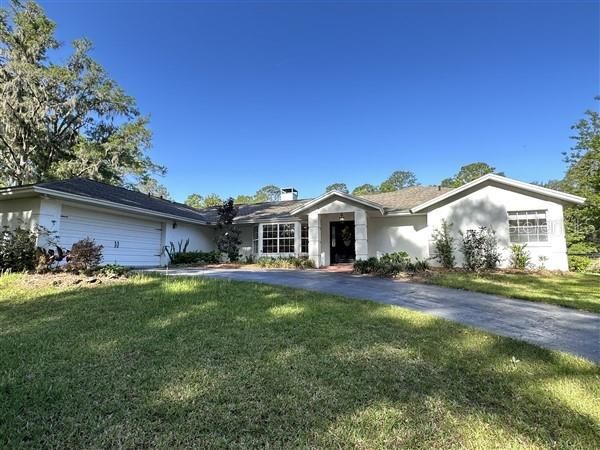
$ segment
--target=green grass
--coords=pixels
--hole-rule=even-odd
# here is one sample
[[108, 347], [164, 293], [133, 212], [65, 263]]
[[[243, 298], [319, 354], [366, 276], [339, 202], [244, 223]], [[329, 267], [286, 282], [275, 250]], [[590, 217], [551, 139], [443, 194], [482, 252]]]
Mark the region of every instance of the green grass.
[[443, 286], [468, 290], [533, 301], [554, 304], [594, 312], [600, 312], [600, 275], [596, 274], [574, 273], [531, 273], [527, 274], [517, 273], [503, 273], [479, 274], [463, 272], [436, 272], [427, 282]]
[[215, 448], [290, 448], [532, 448], [596, 448], [600, 439], [600, 369], [590, 362], [399, 308], [265, 285], [214, 280], [141, 277], [119, 284], [37, 287], [21, 276], [0, 276], [0, 448]]

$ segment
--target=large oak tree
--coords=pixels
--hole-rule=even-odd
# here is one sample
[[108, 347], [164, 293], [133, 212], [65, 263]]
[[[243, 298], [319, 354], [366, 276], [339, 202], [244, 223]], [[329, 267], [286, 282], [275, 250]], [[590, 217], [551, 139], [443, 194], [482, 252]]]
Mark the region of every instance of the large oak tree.
[[146, 180], [153, 174], [164, 174], [165, 169], [152, 161], [146, 154], [151, 142], [151, 134], [147, 127], [148, 119], [140, 114], [135, 103], [90, 55], [91, 43], [85, 39], [73, 41], [71, 54], [63, 65], [50, 58], [52, 52], [62, 47], [54, 35], [56, 26], [36, 3], [13, 0], [8, 8], [0, 8], [0, 184], [19, 185], [53, 179], [80, 176], [120, 185]]

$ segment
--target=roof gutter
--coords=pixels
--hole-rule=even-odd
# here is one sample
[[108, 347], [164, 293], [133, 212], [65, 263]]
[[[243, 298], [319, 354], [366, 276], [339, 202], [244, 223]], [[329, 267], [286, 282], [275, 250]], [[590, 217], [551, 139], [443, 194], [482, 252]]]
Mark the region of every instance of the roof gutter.
[[16, 186], [18, 187], [13, 187], [1, 188], [0, 191], [0, 197], [14, 195], [14, 194], [29, 193], [34, 193], [33, 187], [31, 186], [20, 186], [22, 187]]
[[171, 214], [162, 213], [134, 206], [128, 206], [113, 202], [104, 200], [94, 199], [84, 196], [54, 190], [35, 186], [30, 188], [33, 192], [63, 199], [72, 200], [89, 204], [114, 208], [127, 212], [136, 212], [150, 216], [175, 220], [177, 221], [203, 225], [210, 225], [209, 222], [202, 220], [197, 220]]

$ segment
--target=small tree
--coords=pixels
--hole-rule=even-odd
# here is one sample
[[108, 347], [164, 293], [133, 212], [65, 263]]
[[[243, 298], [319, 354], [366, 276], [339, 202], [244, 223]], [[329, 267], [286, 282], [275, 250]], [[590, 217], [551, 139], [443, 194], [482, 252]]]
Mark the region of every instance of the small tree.
[[247, 203], [270, 202], [275, 202], [280, 200], [281, 189], [277, 186], [273, 185], [266, 185], [256, 191], [255, 195], [252, 201]]
[[453, 188], [459, 187], [484, 175], [491, 173], [496, 173], [503, 176], [503, 172], [496, 172], [496, 168], [489, 165], [489, 164], [482, 162], [476, 162], [462, 166], [457, 174], [453, 177], [442, 180], [441, 186]]
[[203, 199], [202, 206], [203, 208], [216, 207], [222, 204], [223, 200], [220, 198], [218, 194], [212, 193], [213, 194], [209, 194]]
[[241, 241], [239, 238], [240, 232], [239, 228], [233, 224], [233, 222], [238, 213], [238, 207], [235, 206], [233, 198], [229, 198], [218, 207], [218, 219], [216, 229], [216, 243], [218, 251], [225, 253], [232, 262], [238, 261], [239, 257], [239, 248]]
[[434, 230], [432, 235], [434, 250], [434, 259], [438, 261], [444, 268], [450, 269], [454, 267], [455, 263], [455, 257], [453, 253], [454, 249], [454, 243], [455, 239], [451, 236], [450, 231], [452, 224], [448, 224], [446, 220], [442, 220], [441, 227], [442, 228]]
[[379, 192], [378, 187], [368, 183], [367, 183], [356, 187], [352, 192], [352, 195], [358, 196], [372, 194], [377, 193]]
[[349, 193], [348, 186], [344, 183], [337, 182], [327, 186], [325, 189], [325, 192], [335, 191], [339, 191], [345, 193]]
[[486, 227], [481, 227], [477, 230], [469, 230], [465, 233], [461, 232], [462, 238], [461, 251], [464, 257], [464, 261], [463, 265], [465, 269], [478, 272], [485, 269], [495, 269], [498, 265], [501, 259], [498, 247], [497, 239], [493, 229]]
[[379, 187], [379, 192], [391, 192], [399, 190], [408, 187], [417, 185], [418, 183], [416, 176], [410, 171], [397, 170], [392, 173], [388, 179], [381, 183]]
[[204, 205], [204, 199], [202, 195], [196, 193], [192, 193], [185, 199], [184, 203], [188, 206], [199, 209], [203, 207]]

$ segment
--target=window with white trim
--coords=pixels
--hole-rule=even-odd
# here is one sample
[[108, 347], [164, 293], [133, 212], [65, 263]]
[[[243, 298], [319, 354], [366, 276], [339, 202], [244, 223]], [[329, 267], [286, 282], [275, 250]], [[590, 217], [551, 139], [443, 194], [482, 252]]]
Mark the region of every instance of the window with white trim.
[[509, 211], [508, 214], [510, 241], [513, 243], [543, 242], [548, 242], [548, 227], [546, 214], [546, 210], [530, 210], [526, 211]]
[[259, 227], [258, 225], [254, 225], [253, 229], [252, 242], [252, 250], [254, 254], [258, 254], [259, 244]]
[[284, 224], [263, 224], [262, 249], [262, 253], [295, 253], [295, 248], [294, 237], [295, 231], [295, 223], [286, 223]]
[[301, 253], [308, 253], [309, 251], [309, 229], [308, 224], [301, 224]]

